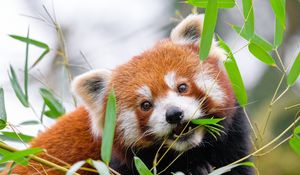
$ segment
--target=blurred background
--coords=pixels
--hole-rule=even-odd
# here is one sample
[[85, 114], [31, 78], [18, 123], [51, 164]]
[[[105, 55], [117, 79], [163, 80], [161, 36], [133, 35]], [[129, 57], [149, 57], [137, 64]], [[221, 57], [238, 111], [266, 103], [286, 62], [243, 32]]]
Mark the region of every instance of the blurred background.
[[[44, 87], [51, 89], [58, 99], [62, 101], [67, 111], [73, 111], [74, 103], [70, 92], [69, 83], [71, 78], [91, 69], [104, 68], [111, 69], [129, 60], [134, 56], [151, 47], [159, 40], [168, 37], [171, 30], [181, 19], [191, 13], [193, 9], [181, 0], [171, 0], [167, 1], [157, 0], [128, 0], [100, 1], [88, 0], [83, 1], [77, 0], [0, 0], [0, 84], [4, 89], [7, 114], [9, 123], [16, 125], [24, 121], [31, 120], [39, 121], [43, 103], [39, 93], [39, 88]], [[219, 15], [216, 31], [230, 46], [237, 61], [248, 92], [249, 100], [247, 110], [252, 121], [259, 126], [266, 118], [268, 106], [281, 77], [279, 71], [263, 64], [250, 54], [247, 47], [243, 48], [247, 43], [232, 30], [228, 23], [242, 26], [243, 20], [241, 0], [237, 0], [237, 7], [230, 9], [221, 9]], [[30, 70], [29, 85], [29, 98], [32, 108], [24, 108], [16, 97], [10, 84], [8, 76], [9, 64], [13, 66], [19, 76], [19, 81], [22, 82], [25, 57], [25, 50], [26, 44], [11, 38], [7, 35], [12, 34], [26, 36], [28, 28], [30, 28], [30, 37], [48, 44], [51, 50], [36, 67]], [[263, 175], [300, 175], [300, 158], [289, 147], [286, 143], [265, 156], [255, 158], [259, 173]], [[284, 108], [300, 102], [300, 83], [298, 79], [297, 85], [286, 94], [282, 100], [273, 107], [270, 123], [267, 127], [264, 141], [269, 141], [277, 135], [292, 122], [299, 107], [288, 110]], [[296, 0], [287, 0], [287, 27], [283, 44], [279, 49], [279, 53], [283, 58], [285, 65], [291, 64], [296, 57], [300, 49], [300, 2]], [[256, 33], [272, 43], [274, 32], [274, 15], [268, 0], [253, 0], [255, 19], [255, 29]], [[56, 121], [45, 116], [44, 125], [18, 126], [18, 130], [26, 134], [35, 136]], [[29, 52], [29, 65], [33, 64], [44, 50], [30, 45]], [[51, 20], [53, 18], [61, 27], [64, 43]], [[17, 147], [22, 148], [23, 144], [13, 143]], [[61, 52], [66, 55], [67, 59], [62, 57]], [[204, 12], [199, 8], [197, 12]]]

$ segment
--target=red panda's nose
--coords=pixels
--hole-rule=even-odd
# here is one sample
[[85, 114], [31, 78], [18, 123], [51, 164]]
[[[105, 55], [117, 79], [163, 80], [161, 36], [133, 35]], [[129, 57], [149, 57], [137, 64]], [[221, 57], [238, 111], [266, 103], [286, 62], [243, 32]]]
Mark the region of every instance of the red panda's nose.
[[183, 110], [178, 107], [174, 106], [172, 106], [168, 108], [166, 112], [166, 121], [171, 124], [175, 124], [180, 123], [180, 122], [182, 119], [184, 115]]

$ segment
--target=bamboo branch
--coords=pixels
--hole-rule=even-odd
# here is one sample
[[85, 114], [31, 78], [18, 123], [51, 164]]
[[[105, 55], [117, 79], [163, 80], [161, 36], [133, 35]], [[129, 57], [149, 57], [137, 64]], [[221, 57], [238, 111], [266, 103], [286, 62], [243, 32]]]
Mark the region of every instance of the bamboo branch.
[[[56, 170], [60, 171], [64, 173], [68, 172], [69, 169], [66, 168], [49, 161], [34, 155], [29, 155], [28, 158], [30, 158], [30, 159], [42, 164], [43, 165], [47, 166], [48, 167], [54, 168]], [[0, 142], [0, 148], [4, 149], [11, 152], [14, 152], [19, 151], [13, 147], [10, 146], [2, 142]], [[75, 173], [73, 174], [75, 175], [79, 175], [81, 174]]]

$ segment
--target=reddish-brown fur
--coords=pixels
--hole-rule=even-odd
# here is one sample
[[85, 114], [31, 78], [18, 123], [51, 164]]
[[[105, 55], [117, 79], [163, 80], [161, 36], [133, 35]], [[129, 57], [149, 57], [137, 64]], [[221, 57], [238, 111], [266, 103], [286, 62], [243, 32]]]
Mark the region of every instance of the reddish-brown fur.
[[[42, 133], [35, 139], [31, 143], [31, 147], [37, 147], [44, 148], [48, 154], [66, 162], [72, 164], [80, 160], [86, 160], [87, 158], [98, 159], [100, 158], [100, 141], [94, 139], [90, 132], [90, 123], [87, 111], [82, 107], [80, 107], [73, 112], [66, 115], [60, 118], [55, 125], [43, 133]], [[46, 174], [41, 165], [34, 165], [32, 166], [24, 167], [20, 166], [16, 166], [13, 172], [17, 174], [24, 175], [39, 174], [37, 170], [43, 174]], [[38, 155], [43, 158], [54, 162], [62, 166], [64, 166], [63, 164], [55, 160], [44, 154]], [[44, 168], [47, 172], [48, 175], [59, 175], [64, 174], [57, 171], [47, 171], [48, 167], [44, 166]], [[80, 173], [86, 175], [92, 173], [87, 173], [82, 172]]]
[[[152, 111], [146, 112], [140, 111], [139, 106], [143, 99], [140, 98], [136, 90], [143, 85], [147, 85], [152, 91], [153, 100], [159, 97], [163, 97], [169, 89], [164, 80], [164, 75], [171, 71], [176, 71], [177, 76], [183, 77], [188, 79], [190, 83], [190, 90], [184, 95], [193, 96], [197, 98], [205, 97], [205, 92], [201, 91], [192, 81], [193, 77], [201, 67], [210, 67], [210, 75], [217, 77], [217, 81], [224, 91], [226, 95], [226, 104], [219, 106], [209, 98], [204, 102], [208, 110], [213, 107], [218, 108], [233, 108], [235, 101], [229, 82], [224, 72], [219, 72], [218, 62], [217, 58], [210, 58], [202, 63], [199, 61], [197, 50], [192, 46], [187, 46], [177, 45], [168, 40], [164, 40], [156, 45], [153, 49], [145, 52], [139, 56], [125, 64], [117, 68], [113, 72], [111, 82], [108, 89], [113, 87], [116, 93], [117, 101], [117, 106], [136, 109], [136, 112], [142, 133]], [[60, 159], [70, 164], [90, 158], [95, 159], [100, 159], [100, 138], [93, 138], [91, 132], [89, 116], [86, 110], [82, 107], [69, 114], [60, 118], [56, 124], [45, 132], [39, 135], [36, 139], [31, 142], [31, 147], [40, 147], [46, 149], [47, 153]], [[117, 128], [114, 145], [114, 150], [118, 158], [122, 160], [124, 155], [122, 152], [126, 149], [122, 145], [122, 138]], [[24, 175], [32, 174], [37, 172], [34, 168], [18, 166], [12, 172]], [[152, 142], [147, 138], [142, 138], [136, 145], [145, 146]], [[228, 110], [224, 111], [217, 111], [219, 115], [226, 116]], [[55, 175], [60, 174], [56, 171], [49, 171], [48, 175]], [[40, 157], [50, 160], [54, 160], [41, 153]], [[43, 172], [39, 166], [34, 167]], [[105, 99], [102, 105], [107, 104]], [[61, 162], [53, 161], [61, 165]]]

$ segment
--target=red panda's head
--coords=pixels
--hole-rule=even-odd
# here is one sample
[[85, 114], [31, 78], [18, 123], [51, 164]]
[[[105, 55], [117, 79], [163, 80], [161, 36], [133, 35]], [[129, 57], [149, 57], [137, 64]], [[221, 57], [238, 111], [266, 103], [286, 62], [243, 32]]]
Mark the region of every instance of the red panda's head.
[[[213, 42], [208, 58], [203, 62], [198, 58], [199, 46], [199, 39], [201, 35], [203, 19], [203, 15], [190, 15], [174, 28], [169, 39], [161, 41], [153, 48], [144, 52], [127, 63], [122, 65], [111, 71], [107, 70], [97, 70], [86, 73], [76, 78], [73, 84], [73, 88], [75, 92], [83, 101], [85, 106], [90, 114], [93, 133], [97, 136], [101, 135], [103, 124], [107, 95], [110, 89], [114, 89], [117, 100], [117, 118], [116, 137], [119, 143], [125, 147], [135, 146], [140, 147], [150, 147], [154, 142], [166, 140], [165, 144], [169, 146], [183, 130], [186, 124], [192, 119], [196, 119], [209, 116], [220, 117], [230, 117], [235, 103], [235, 99], [232, 93], [231, 87], [220, 63], [226, 56], [223, 50], [218, 47], [216, 42]], [[202, 127], [193, 130], [194, 126], [189, 124], [183, 132], [193, 131], [179, 138], [172, 148], [178, 151], [184, 151], [200, 144], [205, 132]]]

